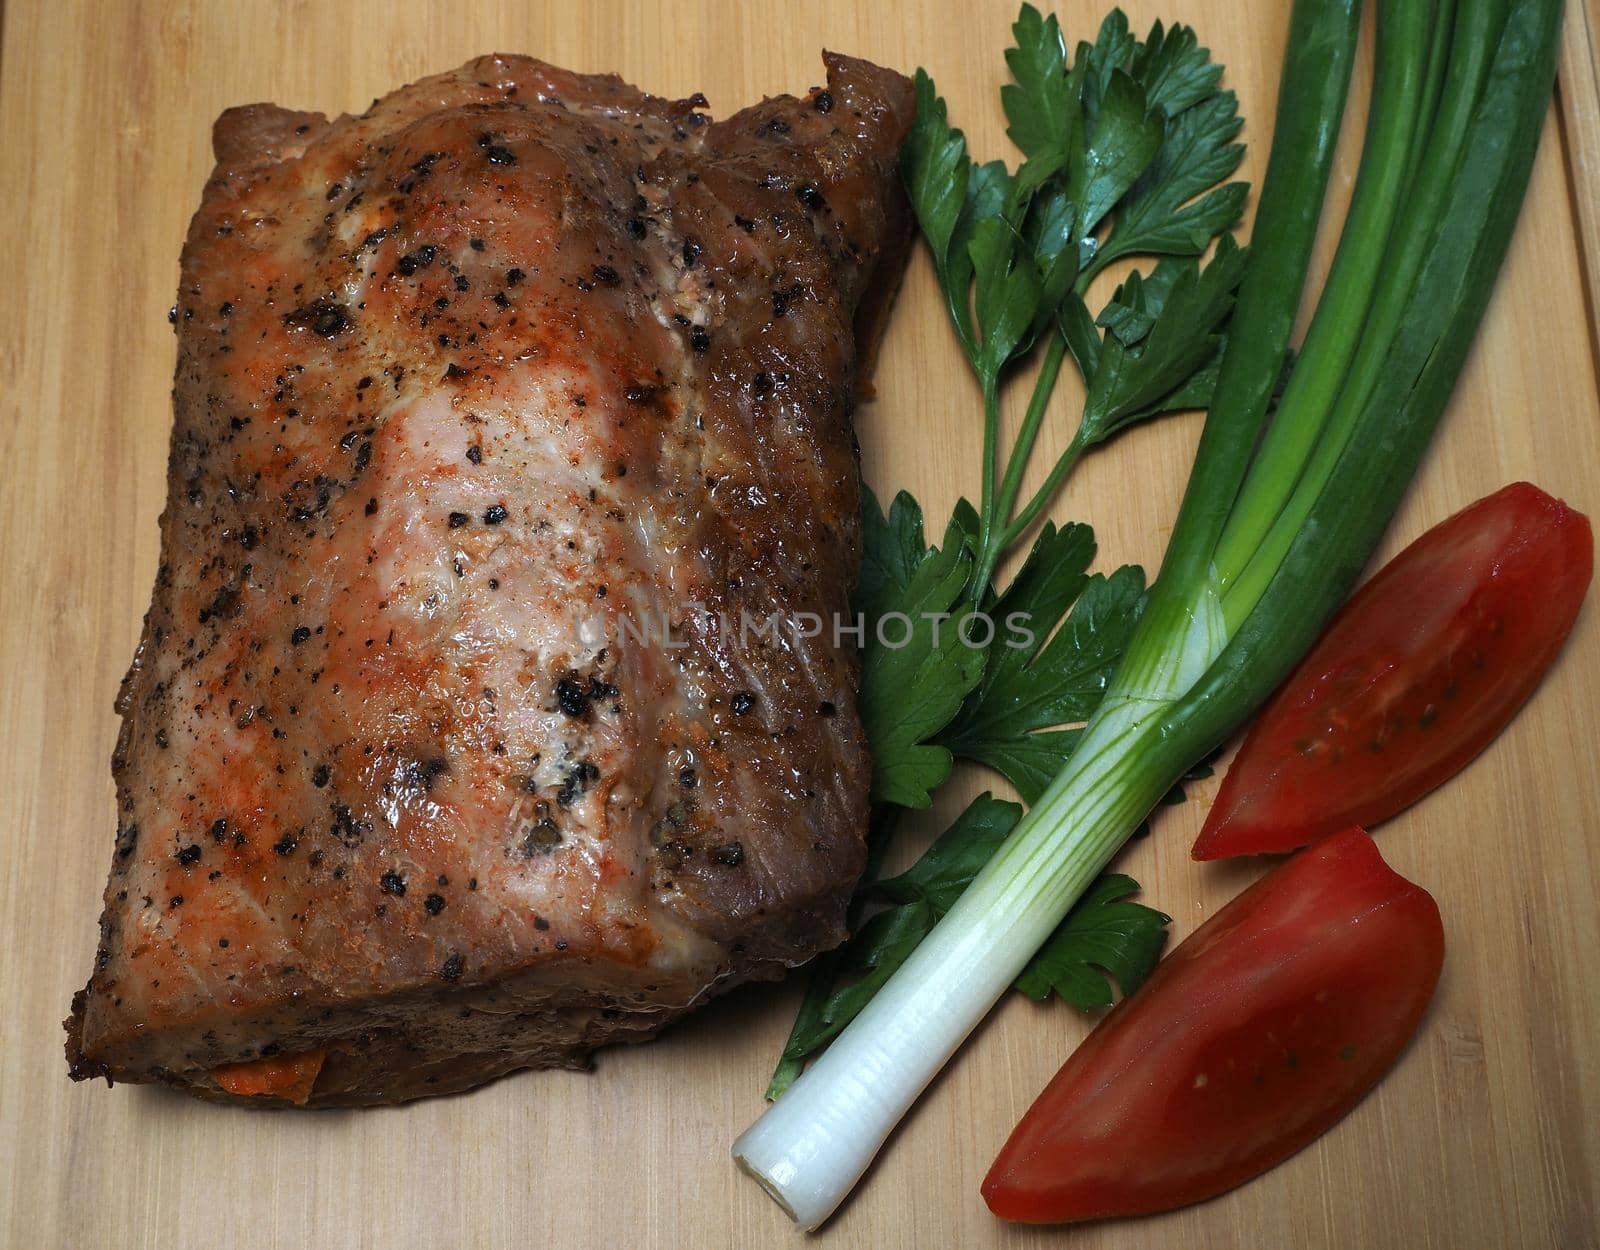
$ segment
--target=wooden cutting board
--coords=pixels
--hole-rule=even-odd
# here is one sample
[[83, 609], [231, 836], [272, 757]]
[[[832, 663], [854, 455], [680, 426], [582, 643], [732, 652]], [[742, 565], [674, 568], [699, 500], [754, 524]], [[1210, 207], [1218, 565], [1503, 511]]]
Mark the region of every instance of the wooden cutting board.
[[[822, 46], [933, 74], [980, 155], [1007, 154], [997, 96], [1014, 1], [766, 4], [452, 3], [202, 4], [8, 0], [0, 75], [0, 208], [12, 227], [0, 344], [0, 1021], [0, 1232], [7, 1247], [783, 1246], [800, 1242], [773, 1204], [729, 1163], [728, 1144], [761, 1109], [760, 1090], [792, 1016], [798, 984], [737, 991], [648, 1046], [601, 1055], [592, 1074], [524, 1074], [469, 1095], [390, 1110], [299, 1115], [210, 1107], [167, 1092], [67, 1082], [58, 1021], [87, 973], [113, 829], [111, 704], [149, 596], [163, 496], [174, 339], [166, 323], [182, 236], [210, 165], [208, 129], [221, 108], [257, 99], [334, 113], [486, 50], [525, 51], [580, 70], [614, 70], [657, 94], [707, 93], [719, 112], [819, 81]], [[1600, 604], [1592, 604], [1535, 702], [1465, 775], [1382, 830], [1385, 855], [1439, 899], [1450, 941], [1443, 986], [1417, 1040], [1377, 1092], [1329, 1135], [1266, 1177], [1212, 1203], [1161, 1218], [1071, 1230], [1013, 1230], [988, 1217], [976, 1189], [997, 1145], [1090, 1023], [1067, 1008], [1009, 1001], [977, 1032], [819, 1242], [827, 1246], [1324, 1247], [1594, 1247], [1600, 1199], [1600, 785]], [[1509, 264], [1440, 436], [1390, 534], [1387, 551], [1505, 481], [1527, 477], [1590, 512], [1600, 511], [1600, 427], [1593, 321], [1600, 149], [1593, 6], [1569, 13], [1562, 78]], [[912, 488], [935, 518], [975, 485], [980, 429], [974, 386], [955, 351], [923, 256], [902, 292], [878, 377], [879, 398], [858, 415], [868, 478], [881, 492]], [[1137, 431], [1086, 464], [1058, 511], [1095, 524], [1107, 562], [1158, 560], [1199, 429], [1191, 416]], [[1141, 31], [1157, 15], [1196, 24], [1242, 99], [1253, 180], [1264, 166], [1288, 7], [1282, 0], [1140, 0], [1127, 6]], [[1191, 864], [1186, 851], [1215, 784], [1206, 783], [1122, 859], [1183, 936], [1254, 875], [1252, 866]], [[1070, 0], [1061, 13], [1071, 38], [1092, 34], [1103, 6]], [[1076, 396], [1063, 385], [1045, 440], [1059, 447], [1075, 417]], [[1355, 162], [1348, 142], [1334, 196], [1347, 197]], [[1368, 84], [1364, 67], [1353, 88], [1352, 138]]]

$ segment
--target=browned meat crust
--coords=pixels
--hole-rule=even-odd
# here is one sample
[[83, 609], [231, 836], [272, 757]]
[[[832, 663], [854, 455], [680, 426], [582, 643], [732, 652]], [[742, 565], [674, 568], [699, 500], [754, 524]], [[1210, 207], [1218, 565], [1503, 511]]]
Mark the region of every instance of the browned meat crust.
[[829, 54], [827, 88], [709, 122], [700, 99], [672, 102], [520, 57], [484, 57], [335, 120], [259, 105], [227, 111], [214, 129], [217, 163], [183, 251], [169, 490], [154, 597], [118, 702], [118, 832], [93, 975], [67, 1021], [72, 1075], [164, 1082], [216, 1099], [215, 1066], [327, 1047], [309, 1105], [390, 1102], [466, 1088], [521, 1067], [578, 1064], [597, 1045], [645, 1038], [716, 991], [788, 968], [841, 940], [844, 902], [862, 863], [868, 771], [849, 645], [770, 623], [843, 614], [859, 556], [857, 467], [850, 421], [858, 358], [880, 324], [910, 237], [895, 161], [913, 106], [905, 78]]

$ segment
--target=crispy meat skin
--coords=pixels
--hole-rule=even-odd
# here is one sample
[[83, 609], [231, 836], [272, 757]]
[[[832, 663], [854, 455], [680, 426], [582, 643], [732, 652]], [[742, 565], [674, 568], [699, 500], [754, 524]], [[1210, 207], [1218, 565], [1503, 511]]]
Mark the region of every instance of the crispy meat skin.
[[862, 863], [868, 774], [850, 646], [761, 629], [775, 613], [842, 614], [858, 560], [858, 478], [850, 421], [857, 366], [898, 278], [910, 234], [894, 165], [913, 105], [905, 78], [830, 54], [826, 92], [772, 99], [713, 125], [698, 100], [663, 102], [608, 76], [581, 76], [517, 56], [486, 57], [386, 96], [360, 117], [324, 118], [261, 105], [227, 111], [214, 128], [217, 163], [183, 250], [169, 490], [154, 597], [118, 702], [118, 830], [94, 973], [67, 1020], [72, 1075], [163, 1082], [226, 1099], [208, 1073], [216, 1065], [328, 1047], [310, 1105], [381, 1103], [464, 1089], [521, 1067], [579, 1064], [599, 1044], [642, 1039], [718, 990], [789, 967], [842, 940], [844, 902]]

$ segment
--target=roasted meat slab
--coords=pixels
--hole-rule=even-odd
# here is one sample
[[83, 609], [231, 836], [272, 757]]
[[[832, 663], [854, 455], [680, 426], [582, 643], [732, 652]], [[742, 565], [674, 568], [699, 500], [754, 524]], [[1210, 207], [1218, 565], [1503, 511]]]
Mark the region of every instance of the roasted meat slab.
[[854, 709], [855, 660], [827, 623], [843, 612], [858, 559], [858, 478], [850, 415], [862, 358], [898, 278], [909, 234], [895, 160], [913, 105], [901, 75], [828, 55], [828, 86], [711, 122], [699, 97], [674, 103], [524, 58], [498, 56], [422, 81], [337, 121], [263, 105], [227, 111], [215, 126], [216, 165], [183, 251], [169, 487], [153, 601], [118, 703], [117, 832], [93, 975], [67, 1021], [72, 1074], [175, 1084], [207, 1097], [330, 1105], [390, 1102], [462, 1089], [522, 1067], [576, 1064], [603, 1043], [643, 1039], [718, 990], [790, 967], [842, 939], [843, 904], [862, 862], [869, 761]]

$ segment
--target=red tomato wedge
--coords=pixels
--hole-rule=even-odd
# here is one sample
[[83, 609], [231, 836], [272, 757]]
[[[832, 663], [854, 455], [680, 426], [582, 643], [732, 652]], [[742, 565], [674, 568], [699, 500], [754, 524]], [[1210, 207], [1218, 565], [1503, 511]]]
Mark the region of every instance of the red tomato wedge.
[[1588, 518], [1526, 482], [1505, 487], [1433, 528], [1398, 555], [1356, 593], [1250, 728], [1192, 851], [1197, 860], [1292, 850], [1355, 824], [1369, 827], [1399, 812], [1455, 774], [1498, 734], [1532, 693], [1575, 622], [1593, 571], [1593, 540]]
[[1389, 869], [1368, 834], [1353, 828], [1287, 860], [1228, 904], [1167, 957], [1140, 990], [1106, 1017], [1051, 1081], [1009, 1137], [982, 1185], [982, 1195], [994, 1214], [1013, 1221], [1062, 1222], [1151, 1213], [1207, 1199], [1262, 1173], [1306, 1145], [1344, 1116], [1389, 1067], [1416, 1029], [1440, 977], [1444, 934], [1432, 896]]

